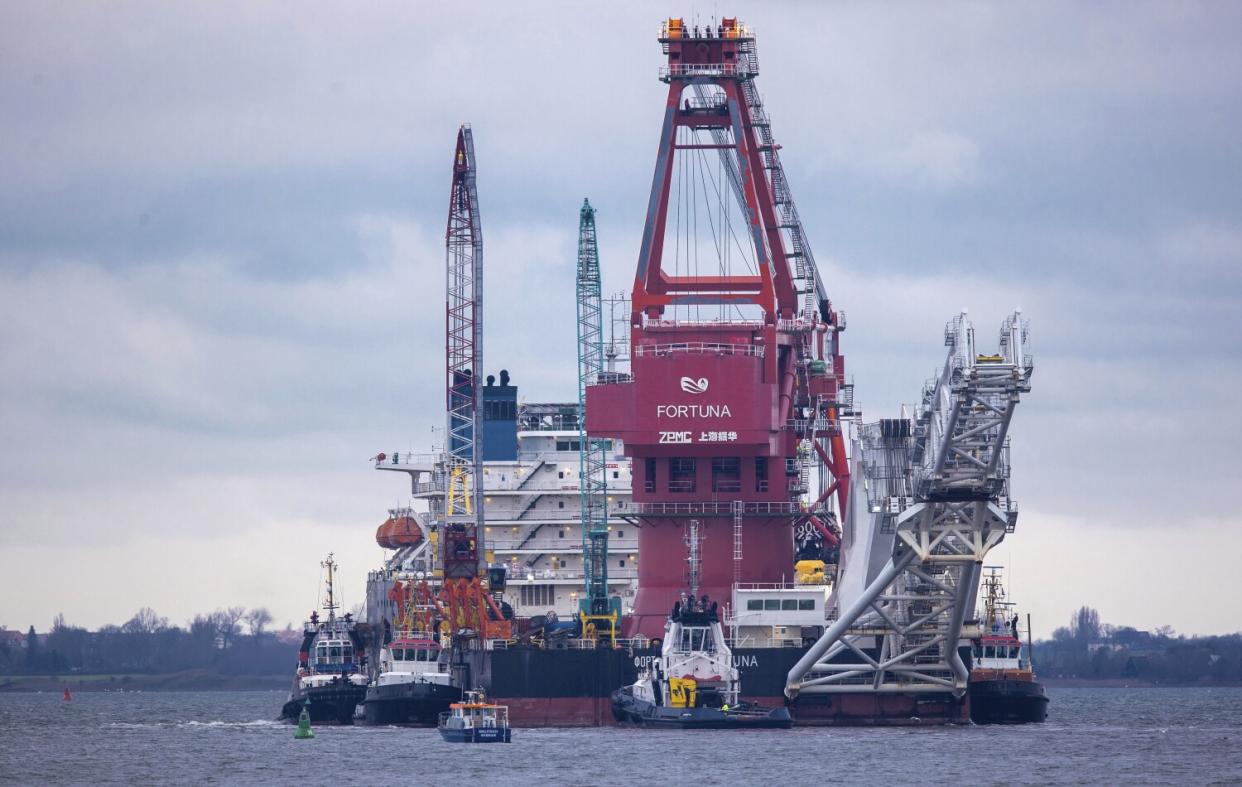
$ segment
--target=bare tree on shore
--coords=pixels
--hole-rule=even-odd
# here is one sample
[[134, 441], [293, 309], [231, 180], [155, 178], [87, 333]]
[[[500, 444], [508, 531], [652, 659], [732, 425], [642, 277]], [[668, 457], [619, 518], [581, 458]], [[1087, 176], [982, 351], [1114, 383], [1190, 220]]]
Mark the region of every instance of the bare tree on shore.
[[259, 607], [250, 610], [245, 616], [245, 620], [249, 627], [250, 633], [254, 637], [258, 638], [264, 633], [267, 626], [273, 622], [273, 617], [267, 608], [263, 607]]
[[120, 629], [127, 633], [135, 633], [152, 634], [168, 628], [168, 619], [160, 616], [152, 609], [148, 607], [143, 607], [128, 621]]
[[238, 633], [239, 623], [245, 615], [245, 607], [236, 606], [218, 610], [211, 615], [213, 619], [222, 649], [227, 650], [230, 646], [234, 636]]

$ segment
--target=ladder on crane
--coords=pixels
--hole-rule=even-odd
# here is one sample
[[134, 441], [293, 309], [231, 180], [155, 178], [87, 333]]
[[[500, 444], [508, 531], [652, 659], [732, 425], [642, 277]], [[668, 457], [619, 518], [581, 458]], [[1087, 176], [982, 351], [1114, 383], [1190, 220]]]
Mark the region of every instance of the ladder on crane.
[[607, 470], [606, 456], [608, 441], [602, 438], [593, 438], [586, 432], [586, 387], [597, 383], [605, 368], [603, 336], [601, 280], [595, 222], [595, 210], [585, 198], [580, 212], [576, 297], [577, 305], [580, 489], [584, 593], [579, 603], [579, 618], [584, 638], [614, 640], [621, 610], [620, 597], [609, 596], [607, 563], [608, 551]]

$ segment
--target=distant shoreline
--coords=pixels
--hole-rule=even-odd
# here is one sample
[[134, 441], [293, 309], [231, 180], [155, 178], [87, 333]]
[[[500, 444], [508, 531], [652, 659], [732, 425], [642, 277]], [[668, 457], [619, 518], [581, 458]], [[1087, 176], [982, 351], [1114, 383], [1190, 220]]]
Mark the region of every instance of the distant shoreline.
[[82, 674], [54, 675], [20, 675], [0, 676], [0, 693], [62, 692], [66, 687], [75, 692], [164, 691], [263, 691], [286, 690], [291, 686], [291, 677], [284, 675], [227, 675], [201, 670], [175, 673], [149, 674], [86, 675]]
[[1112, 678], [1091, 679], [1087, 678], [1067, 678], [1063, 677], [1045, 678], [1041, 677], [1037, 679], [1048, 688], [1125, 688], [1129, 689], [1146, 688], [1178, 689], [1193, 688], [1224, 688], [1237, 687], [1242, 684], [1231, 682], [1218, 683], [1212, 682], [1164, 683], [1138, 679]]

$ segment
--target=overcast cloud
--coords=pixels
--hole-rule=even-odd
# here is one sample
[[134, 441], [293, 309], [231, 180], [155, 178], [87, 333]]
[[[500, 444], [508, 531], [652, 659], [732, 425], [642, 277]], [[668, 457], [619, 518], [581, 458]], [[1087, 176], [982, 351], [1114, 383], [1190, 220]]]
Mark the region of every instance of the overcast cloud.
[[[573, 398], [573, 260], [578, 207], [586, 195], [597, 207], [606, 288], [623, 290], [632, 279], [664, 96], [656, 32], [665, 4], [414, 4], [410, 3], [6, 3], [0, 11], [0, 626], [46, 628], [58, 611], [77, 624], [119, 623], [147, 604], [176, 620], [222, 605], [270, 606], [279, 621], [300, 619], [314, 603], [318, 560], [335, 550], [346, 574], [347, 603], [361, 601], [364, 574], [381, 560], [373, 529], [408, 490], [397, 477], [372, 471], [366, 459], [380, 450], [426, 449], [442, 418], [443, 222], [456, 124], [474, 123], [486, 241], [487, 368], [508, 368], [529, 401]], [[832, 299], [849, 316], [844, 349], [867, 417], [894, 414], [941, 361], [944, 321], [968, 307], [984, 344], [1016, 305], [1032, 319], [1037, 374], [1014, 424], [1015, 493], [1024, 513], [995, 558], [1013, 567], [1013, 594], [1046, 634], [1082, 602], [1098, 606], [1104, 621], [1204, 633], [1242, 630], [1232, 589], [1242, 537], [1234, 495], [1239, 474], [1242, 286], [1242, 7], [1220, 3], [845, 4], [741, 3], [735, 10], [758, 31], [763, 97]]]

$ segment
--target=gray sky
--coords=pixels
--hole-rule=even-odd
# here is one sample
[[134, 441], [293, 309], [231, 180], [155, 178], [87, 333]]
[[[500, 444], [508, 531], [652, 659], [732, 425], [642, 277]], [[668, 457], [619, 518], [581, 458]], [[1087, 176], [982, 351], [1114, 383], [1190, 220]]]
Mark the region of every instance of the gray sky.
[[[596, 205], [606, 288], [620, 290], [632, 279], [664, 98], [656, 27], [669, 6], [635, 3], [428, 4], [47, 2], [0, 7], [0, 626], [47, 628], [57, 611], [82, 626], [123, 621], [146, 604], [176, 621], [222, 605], [269, 606], [280, 621], [301, 619], [314, 604], [319, 559], [334, 550], [345, 571], [347, 603], [361, 602], [364, 573], [382, 559], [372, 532], [408, 487], [365, 461], [379, 450], [425, 449], [442, 418], [443, 230], [454, 131], [461, 120], [475, 126], [487, 254], [487, 367], [507, 367], [529, 400], [573, 398], [573, 260], [578, 207], [585, 195]], [[1241, 630], [1233, 554], [1242, 548], [1237, 506], [1242, 289], [1242, 7], [1226, 3], [738, 4], [735, 11], [759, 33], [760, 87], [832, 299], [849, 316], [844, 349], [867, 417], [895, 414], [942, 360], [943, 323], [966, 306], [985, 344], [1015, 305], [1032, 319], [1037, 374], [1014, 424], [1015, 495], [1023, 509], [1018, 529], [993, 555], [1012, 567], [1011, 592], [1045, 634], [1087, 602], [1108, 622], [1208, 633]]]

